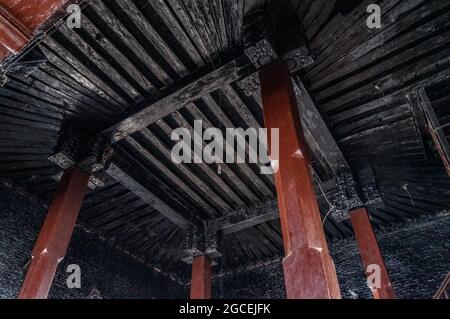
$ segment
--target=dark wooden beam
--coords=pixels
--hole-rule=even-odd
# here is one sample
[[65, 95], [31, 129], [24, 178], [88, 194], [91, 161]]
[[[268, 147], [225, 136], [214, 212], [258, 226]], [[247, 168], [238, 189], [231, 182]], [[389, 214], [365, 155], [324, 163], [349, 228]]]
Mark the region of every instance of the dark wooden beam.
[[228, 235], [253, 227], [270, 221], [279, 219], [279, 213], [276, 200], [275, 200], [264, 203], [263, 205], [256, 207], [251, 207], [247, 209], [230, 213], [226, 216], [212, 220], [207, 223], [207, 229], [211, 232], [219, 232], [223, 235]]
[[112, 143], [116, 143], [125, 138], [143, 129], [153, 123], [177, 111], [191, 103], [206, 95], [224, 87], [226, 85], [234, 82], [251, 73], [251, 66], [246, 61], [245, 57], [240, 55], [225, 59], [221, 65], [211, 65], [204, 68], [162, 91], [161, 95], [155, 99], [142, 102], [131, 115], [121, 119], [115, 124], [103, 131], [103, 134], [109, 137]]
[[[300, 112], [301, 119], [304, 123], [303, 128], [306, 141], [311, 151], [327, 172], [331, 175], [336, 176], [343, 172], [349, 172], [350, 168], [343, 154], [331, 132], [324, 120], [317, 107], [302, 81], [298, 76], [292, 77], [297, 105], [302, 105], [302, 112]], [[242, 85], [247, 94], [253, 96], [262, 107], [262, 102], [259, 81], [257, 74], [253, 74], [242, 81]]]
[[273, 211], [261, 214], [261, 215], [249, 218], [239, 222], [229, 224], [225, 223], [220, 229], [220, 230], [223, 235], [227, 235], [235, 233], [255, 226], [268, 222], [279, 219], [279, 214], [278, 210], [273, 210]]
[[71, 238], [87, 187], [90, 175], [82, 171], [77, 166], [69, 169], [65, 172], [55, 197], [49, 209], [48, 214], [43, 225], [32, 254], [32, 260], [19, 295], [19, 299], [43, 299], [47, 298], [58, 265], [65, 255]]
[[[250, 207], [229, 213], [225, 216], [208, 221], [206, 226], [209, 232], [218, 232], [223, 235], [229, 235], [272, 221], [277, 220], [280, 218], [277, 200], [272, 200], [262, 203], [261, 205]], [[315, 180], [316, 189], [321, 189], [321, 191], [316, 191], [317, 197], [324, 200], [323, 196], [331, 197], [330, 193], [337, 191], [336, 179], [331, 180], [326, 182], [321, 182], [319, 186]]]
[[188, 229], [195, 228], [196, 226], [193, 221], [189, 220], [177, 212], [171, 207], [160, 199], [145, 186], [144, 182], [140, 181], [136, 173], [134, 173], [126, 161], [117, 161], [117, 155], [114, 163], [110, 165], [107, 171], [108, 175], [109, 175], [141, 199], [150, 206], [156, 209], [160, 213], [177, 225], [183, 229]]
[[315, 104], [305, 86], [299, 76], [293, 78], [295, 92], [298, 106], [301, 106], [301, 110], [300, 114], [303, 125], [306, 140], [312, 152], [319, 158], [323, 158], [324, 160], [331, 170], [334, 176], [336, 176], [344, 171], [350, 171], [348, 164], [342, 152]]

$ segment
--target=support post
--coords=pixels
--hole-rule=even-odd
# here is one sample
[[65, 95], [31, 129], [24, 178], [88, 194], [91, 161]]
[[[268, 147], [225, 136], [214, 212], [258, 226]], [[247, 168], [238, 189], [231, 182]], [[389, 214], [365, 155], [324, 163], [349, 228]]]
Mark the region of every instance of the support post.
[[[283, 263], [287, 296], [290, 299], [322, 299], [341, 298], [340, 290], [334, 265], [328, 250], [320, 213], [312, 180], [309, 150], [305, 140], [297, 107], [295, 95], [289, 72], [283, 61], [271, 65], [260, 71], [264, 117], [266, 126], [269, 130], [278, 128], [280, 137], [279, 146], [280, 155], [278, 163], [278, 169], [275, 176], [283, 238], [286, 256]], [[272, 139], [271, 131], [268, 138]]]
[[19, 295], [18, 299], [46, 299], [48, 295], [58, 264], [64, 257], [68, 247], [71, 238], [87, 187], [90, 176], [79, 168], [75, 166], [66, 170], [64, 174], [57, 192], [48, 212], [32, 254], [32, 261], [30, 265]]
[[368, 271], [370, 265], [375, 265], [379, 266], [380, 272], [380, 278], [379, 287], [374, 287], [372, 288], [374, 299], [396, 299], [395, 294], [380, 250], [372, 227], [369, 218], [366, 208], [362, 208], [357, 210], [350, 212], [351, 221], [360, 252], [364, 268], [368, 276], [372, 274]]
[[194, 257], [192, 267], [191, 293], [191, 299], [211, 299], [211, 288], [212, 264], [212, 260], [206, 255]]

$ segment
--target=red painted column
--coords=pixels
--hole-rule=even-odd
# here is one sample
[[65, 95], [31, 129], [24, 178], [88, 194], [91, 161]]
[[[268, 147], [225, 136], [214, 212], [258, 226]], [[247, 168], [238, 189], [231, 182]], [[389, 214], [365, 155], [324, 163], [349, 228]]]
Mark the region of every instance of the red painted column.
[[70, 241], [82, 203], [83, 198], [86, 192], [90, 175], [82, 171], [77, 167], [73, 167], [65, 172], [60, 183], [59, 188], [51, 205], [37, 240], [37, 242], [32, 253], [32, 261], [30, 265], [19, 295], [18, 299], [43, 299], [47, 298], [58, 264], [64, 257]]
[[351, 220], [355, 235], [359, 248], [363, 263], [363, 265], [367, 275], [372, 275], [366, 271], [369, 265], [378, 265], [381, 271], [380, 275], [381, 283], [381, 288], [373, 288], [373, 295], [375, 299], [395, 299], [396, 297], [380, 250], [366, 209], [362, 208], [354, 211], [350, 213]]
[[0, 62], [10, 54], [17, 54], [24, 49], [32, 38], [35, 30], [43, 26], [51, 18], [62, 10], [65, 6], [75, 1], [72, 0], [0, 0]]
[[192, 266], [191, 294], [191, 299], [211, 299], [211, 285], [212, 267], [212, 263], [210, 258], [206, 256], [200, 256], [194, 258]]
[[275, 176], [281, 223], [286, 256], [283, 262], [287, 297], [291, 299], [318, 299], [341, 298], [340, 291], [334, 264], [329, 254], [311, 174], [311, 166], [308, 146], [305, 141], [290, 75], [283, 63], [278, 63], [268, 67], [260, 72], [265, 124], [268, 129], [279, 128], [280, 146], [279, 168]]
[[31, 38], [31, 30], [21, 24], [18, 20], [2, 7], [0, 5], [0, 46], [4, 52], [0, 58], [1, 61], [8, 53], [14, 54], [18, 53], [27, 45]]

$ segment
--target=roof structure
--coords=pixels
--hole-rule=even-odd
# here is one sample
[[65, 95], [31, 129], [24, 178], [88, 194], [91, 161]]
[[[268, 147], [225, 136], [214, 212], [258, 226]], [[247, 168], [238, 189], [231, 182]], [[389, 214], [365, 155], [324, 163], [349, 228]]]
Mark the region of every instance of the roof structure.
[[55, 177], [61, 170], [47, 159], [56, 146], [61, 128], [74, 120], [83, 123], [83, 129], [96, 134], [105, 133], [114, 140], [114, 161], [104, 186], [89, 192], [81, 209], [79, 224], [100, 237], [168, 273], [185, 278], [190, 272], [183, 261], [185, 232], [190, 228], [208, 225], [221, 231], [220, 250], [224, 256], [218, 261], [222, 270], [231, 269], [283, 255], [283, 244], [278, 213], [274, 178], [269, 175], [261, 175], [257, 164], [175, 164], [171, 159], [172, 131], [180, 126], [193, 131], [194, 120], [202, 119], [204, 128], [262, 128], [264, 124], [261, 98], [249, 83], [256, 72], [244, 54], [243, 34], [245, 17], [255, 12], [269, 12], [280, 30], [302, 29], [313, 62], [292, 75], [299, 91], [300, 106], [311, 110], [306, 121], [307, 138], [312, 151], [315, 184], [327, 237], [331, 240], [352, 236], [351, 221], [338, 219], [339, 168], [346, 166], [377, 200], [369, 207], [372, 223], [378, 227], [448, 210], [450, 203], [450, 181], [444, 165], [450, 132], [450, 27], [450, 4], [445, 1], [395, 0], [375, 1], [381, 5], [383, 29], [369, 29], [366, 24], [368, 1], [164, 0], [93, 0], [82, 3], [82, 28], [69, 28], [66, 23], [58, 23], [39, 37], [13, 65], [3, 65], [6, 78], [0, 90], [0, 174], [50, 204], [58, 185]]

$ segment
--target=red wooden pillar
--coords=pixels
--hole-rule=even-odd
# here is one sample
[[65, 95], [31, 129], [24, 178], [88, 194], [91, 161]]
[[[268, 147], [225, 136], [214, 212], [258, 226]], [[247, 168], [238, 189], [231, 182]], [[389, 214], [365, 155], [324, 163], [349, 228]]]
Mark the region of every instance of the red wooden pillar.
[[373, 289], [373, 295], [375, 299], [396, 299], [395, 294], [381, 253], [373, 230], [369, 218], [366, 208], [361, 208], [350, 213], [350, 217], [362, 259], [364, 268], [366, 271], [367, 275], [371, 275], [367, 271], [369, 265], [378, 265], [381, 271], [380, 275], [381, 283], [380, 281], [381, 287]]
[[194, 258], [192, 266], [191, 294], [191, 299], [211, 299], [211, 285], [212, 267], [212, 263], [211, 259], [207, 256], [200, 256]]
[[311, 166], [308, 146], [305, 141], [290, 75], [284, 63], [276, 63], [260, 72], [265, 124], [268, 129], [279, 128], [280, 146], [279, 168], [275, 176], [281, 223], [286, 256], [283, 262], [287, 297], [291, 299], [316, 299], [341, 298], [337, 277], [333, 262], [329, 254], [311, 174]]
[[24, 49], [32, 38], [35, 31], [46, 23], [51, 18], [63, 10], [64, 6], [70, 4], [74, 0], [0, 0], [0, 62], [10, 54], [17, 54]]
[[85, 194], [90, 176], [77, 167], [73, 167], [65, 172], [61, 180], [59, 188], [51, 205], [37, 240], [37, 242], [32, 253], [32, 261], [30, 265], [19, 295], [19, 299], [43, 299], [47, 298], [58, 264], [64, 257], [81, 207], [83, 198]]

